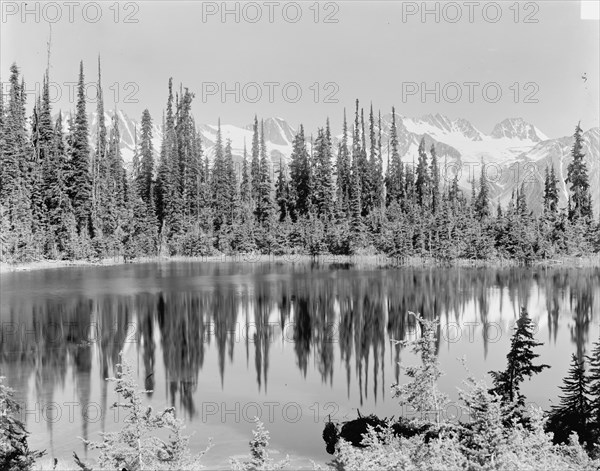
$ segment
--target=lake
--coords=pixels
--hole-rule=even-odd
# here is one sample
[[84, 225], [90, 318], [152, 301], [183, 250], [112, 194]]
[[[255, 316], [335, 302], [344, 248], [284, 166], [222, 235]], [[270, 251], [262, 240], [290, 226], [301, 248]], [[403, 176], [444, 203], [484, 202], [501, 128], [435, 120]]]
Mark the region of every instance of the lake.
[[[0, 371], [23, 406], [22, 417], [31, 433], [30, 448], [48, 450], [48, 456], [68, 460], [74, 450], [82, 457], [94, 458], [77, 437], [100, 440], [99, 431], [116, 429], [123, 416], [109, 407], [118, 398], [105, 378], [113, 375], [121, 351], [136, 373], [139, 385], [151, 390], [144, 399], [156, 409], [174, 406], [185, 421], [194, 451], [203, 450], [211, 436], [215, 445], [202, 461], [209, 467], [228, 467], [228, 456], [247, 455], [254, 416], [260, 416], [270, 434], [275, 459], [289, 454], [295, 464], [310, 467], [310, 459], [322, 464], [330, 459], [321, 436], [326, 419], [341, 421], [355, 418], [357, 411], [385, 416], [411, 415], [391, 396], [391, 383], [406, 380], [398, 364], [411, 365], [418, 359], [389, 340], [414, 338], [418, 331], [409, 310], [442, 320], [438, 331], [440, 364], [446, 373], [439, 386], [456, 401], [458, 388], [469, 375], [484, 378], [489, 370], [504, 368], [512, 330], [521, 306], [525, 306], [537, 327], [539, 361], [552, 365], [522, 388], [529, 401], [545, 408], [556, 402], [562, 377], [566, 374], [572, 353], [585, 355], [600, 335], [600, 268], [369, 268], [340, 264], [158, 262], [106, 267], [78, 267], [0, 274]], [[462, 414], [456, 403], [445, 412], [452, 419]], [[468, 372], [459, 359], [465, 356]]]

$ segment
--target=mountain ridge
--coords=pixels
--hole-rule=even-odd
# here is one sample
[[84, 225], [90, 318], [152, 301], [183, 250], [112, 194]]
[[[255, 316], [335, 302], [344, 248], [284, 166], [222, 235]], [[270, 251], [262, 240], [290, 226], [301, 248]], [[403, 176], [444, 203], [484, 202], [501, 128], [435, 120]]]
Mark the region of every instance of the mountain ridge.
[[[419, 143], [424, 137], [428, 155], [431, 145], [435, 145], [443, 176], [446, 168], [449, 181], [457, 168], [461, 169], [459, 177], [459, 186], [469, 194], [473, 175], [478, 181], [481, 171], [481, 161], [486, 167], [492, 202], [505, 206], [515, 189], [525, 182], [528, 203], [535, 212], [540, 211], [545, 167], [553, 164], [559, 176], [560, 206], [566, 206], [568, 191], [564, 183], [573, 139], [569, 135], [550, 139], [534, 125], [521, 118], [507, 118], [496, 124], [490, 134], [485, 134], [464, 118], [453, 119], [441, 114], [430, 114], [417, 117], [408, 117], [395, 113], [400, 155], [404, 163], [411, 165], [417, 161]], [[272, 162], [277, 169], [279, 162], [288, 164], [292, 151], [292, 144], [296, 129], [281, 117], [263, 119], [266, 147]], [[592, 182], [600, 182], [599, 143], [600, 128], [596, 127], [584, 131], [584, 148], [591, 186], [594, 210], [597, 215], [600, 208], [600, 186]], [[242, 127], [226, 124], [221, 125], [223, 140], [231, 139], [234, 162], [241, 163], [245, 144], [249, 159], [251, 152], [253, 123]], [[118, 116], [121, 135], [121, 146], [124, 162], [130, 168], [135, 146], [135, 134], [139, 132], [139, 123], [120, 110]], [[213, 124], [202, 124], [198, 126], [206, 156], [212, 161], [216, 139], [217, 126]], [[387, 166], [392, 113], [382, 115], [382, 149], [384, 172]], [[162, 138], [161, 126], [154, 124], [153, 129], [153, 145], [158, 160]], [[92, 148], [95, 143], [97, 120], [96, 112], [88, 115]], [[341, 137], [339, 133], [332, 135], [334, 159]], [[106, 127], [110, 130], [114, 113], [108, 110], [105, 114]], [[310, 132], [305, 132], [307, 144], [310, 149]], [[376, 136], [379, 130], [375, 125]]]

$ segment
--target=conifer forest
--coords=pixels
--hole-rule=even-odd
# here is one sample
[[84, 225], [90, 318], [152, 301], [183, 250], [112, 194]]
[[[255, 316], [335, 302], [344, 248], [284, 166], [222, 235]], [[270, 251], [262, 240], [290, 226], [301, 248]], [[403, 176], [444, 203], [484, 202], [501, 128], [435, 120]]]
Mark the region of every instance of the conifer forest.
[[566, 179], [570, 192], [567, 207], [560, 207], [555, 167], [545, 168], [541, 213], [532, 213], [523, 181], [505, 207], [492, 205], [483, 165], [478, 179], [472, 178], [470, 193], [459, 189], [458, 177], [441, 179], [442, 164], [437, 158], [435, 145], [427, 148], [424, 137], [419, 145], [417, 162], [399, 154], [396, 124], [392, 122], [388, 155], [382, 155], [381, 112], [368, 109], [366, 114], [357, 99], [349, 119], [344, 115], [341, 143], [334, 149], [328, 117], [309, 141], [302, 124], [294, 138], [289, 164], [275, 165], [268, 156], [261, 121], [254, 115], [253, 136], [241, 165], [234, 165], [230, 144], [218, 133], [212, 162], [205, 154], [192, 109], [194, 95], [185, 87], [174, 88], [172, 79], [165, 90], [166, 100], [163, 123], [163, 138], [159, 150], [152, 147], [153, 118], [148, 109], [143, 110], [131, 172], [126, 172], [120, 150], [119, 122], [105, 122], [100, 66], [98, 62], [97, 142], [90, 142], [90, 129], [84, 85], [85, 71], [81, 62], [76, 107], [74, 111], [53, 110], [49, 98], [49, 75], [44, 76], [42, 91], [34, 103], [32, 117], [26, 114], [25, 84], [16, 63], [10, 68], [9, 92], [1, 106], [0, 139], [2, 143], [0, 185], [1, 204], [2, 260], [10, 263], [40, 260], [100, 259], [117, 256], [132, 259], [145, 256], [199, 256], [255, 253], [264, 254], [346, 255], [381, 254], [400, 261], [413, 256], [449, 262], [458, 259], [481, 260], [513, 260], [520, 264], [566, 256], [590, 255], [600, 250], [599, 218], [593, 211], [581, 126], [574, 124], [571, 156]]

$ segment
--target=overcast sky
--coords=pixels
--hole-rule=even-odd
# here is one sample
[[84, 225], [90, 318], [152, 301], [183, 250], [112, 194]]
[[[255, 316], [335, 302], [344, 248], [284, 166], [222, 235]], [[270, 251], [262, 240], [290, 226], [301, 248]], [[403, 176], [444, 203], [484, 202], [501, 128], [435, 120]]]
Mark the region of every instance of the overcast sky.
[[[22, 2], [2, 2], [0, 79], [7, 80], [11, 62], [16, 62], [24, 74], [29, 89], [34, 90], [46, 67], [47, 43], [52, 20], [51, 81], [62, 86], [54, 110], [71, 108], [68, 82], [77, 81], [79, 61], [83, 59], [87, 83], [97, 80], [96, 59], [101, 55], [105, 106], [112, 109], [116, 98], [118, 107], [137, 120], [145, 107], [158, 122], [166, 103], [168, 78], [172, 76], [177, 88], [181, 82], [197, 94], [192, 108], [198, 123], [215, 123], [219, 116], [224, 123], [243, 125], [250, 123], [253, 115], [283, 117], [296, 127], [300, 122], [310, 129], [323, 124], [327, 115], [338, 130], [344, 107], [352, 109], [354, 98], [387, 114], [394, 104], [398, 113], [409, 116], [437, 113], [466, 118], [482, 131], [489, 134], [494, 124], [508, 117], [523, 117], [551, 137], [570, 135], [579, 119], [585, 129], [599, 125], [599, 75], [600, 39], [598, 19], [582, 19], [581, 1], [534, 2], [470, 2], [429, 3], [430, 13], [423, 18], [421, 2], [293, 2], [228, 3], [233, 12], [222, 18], [222, 2], [100, 2], [100, 9], [92, 2], [57, 2], [51, 4], [28, 2], [29, 12], [24, 18]], [[583, 16], [597, 17], [597, 2], [590, 2]], [[222, 97], [223, 84], [234, 92]], [[92, 85], [88, 91], [92, 99], [96, 91]], [[423, 88], [432, 91], [422, 97]]]

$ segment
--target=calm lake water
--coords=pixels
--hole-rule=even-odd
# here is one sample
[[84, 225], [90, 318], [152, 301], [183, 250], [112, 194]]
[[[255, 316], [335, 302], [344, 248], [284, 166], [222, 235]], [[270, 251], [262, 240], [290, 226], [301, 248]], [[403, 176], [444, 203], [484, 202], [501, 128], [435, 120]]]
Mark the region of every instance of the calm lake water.
[[[441, 365], [446, 373], [440, 385], [455, 401], [463, 380], [469, 375], [457, 358], [465, 357], [471, 375], [484, 378], [489, 370], [503, 368], [512, 330], [521, 305], [526, 307], [537, 325], [540, 361], [552, 366], [523, 387], [528, 399], [547, 409], [560, 392], [558, 388], [568, 368], [571, 353], [586, 354], [600, 334], [600, 268], [473, 269], [368, 269], [342, 265], [174, 262], [106, 267], [66, 268], [4, 274], [0, 276], [0, 373], [17, 392], [34, 449], [47, 449], [49, 456], [68, 460], [73, 451], [92, 459], [94, 452], [86, 451], [78, 437], [99, 440], [101, 430], [114, 430], [123, 417], [109, 407], [118, 398], [104, 378], [112, 376], [121, 350], [135, 371], [139, 384], [153, 391], [145, 396], [148, 403], [159, 409], [173, 405], [193, 433], [191, 445], [197, 452], [205, 447], [210, 436], [215, 444], [203, 461], [210, 467], [228, 466], [228, 457], [247, 454], [254, 416], [259, 415], [272, 436], [271, 446], [282, 455], [289, 454], [296, 464], [310, 466], [309, 458], [321, 463], [330, 459], [321, 436], [325, 420], [348, 420], [356, 417], [356, 410], [386, 416], [404, 414], [391, 394], [391, 383], [405, 380], [398, 363], [413, 364], [416, 358], [389, 341], [414, 337], [417, 331], [409, 311], [440, 317], [439, 348]], [[449, 408], [448, 416], [458, 416], [459, 408]]]

